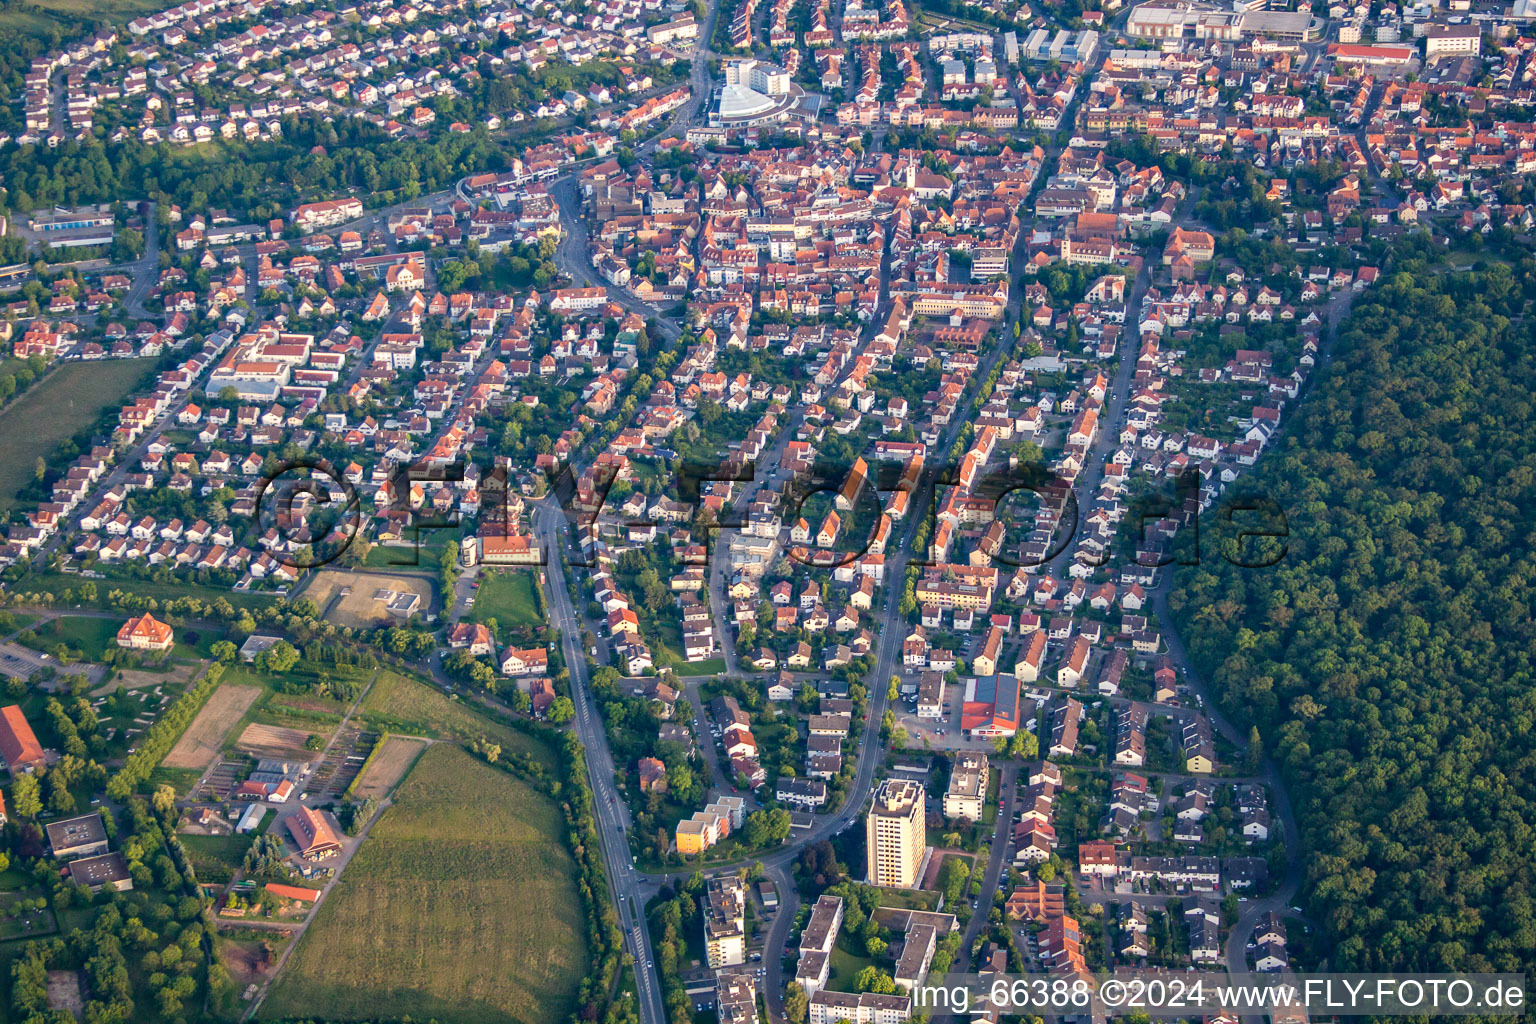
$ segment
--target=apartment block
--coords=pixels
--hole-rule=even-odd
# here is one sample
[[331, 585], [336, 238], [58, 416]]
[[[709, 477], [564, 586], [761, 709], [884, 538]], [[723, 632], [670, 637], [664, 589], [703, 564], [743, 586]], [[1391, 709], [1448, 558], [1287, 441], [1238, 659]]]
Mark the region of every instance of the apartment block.
[[920, 876], [926, 855], [925, 808], [925, 791], [921, 785], [913, 781], [889, 779], [882, 782], [876, 792], [866, 822], [868, 869], [868, 880], [875, 885], [903, 888], [915, 887]]

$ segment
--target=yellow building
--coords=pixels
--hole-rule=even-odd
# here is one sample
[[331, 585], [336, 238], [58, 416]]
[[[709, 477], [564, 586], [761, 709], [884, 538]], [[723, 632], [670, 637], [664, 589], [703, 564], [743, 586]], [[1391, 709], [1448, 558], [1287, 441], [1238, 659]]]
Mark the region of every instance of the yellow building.
[[744, 799], [739, 796], [721, 796], [688, 819], [679, 822], [675, 832], [675, 841], [678, 853], [685, 855], [701, 853], [731, 834], [733, 830], [741, 828], [744, 821], [745, 810]]
[[1008, 281], [1004, 279], [993, 284], [970, 285], [954, 284], [938, 284], [924, 285], [921, 289], [904, 295], [915, 315], [932, 317], [949, 316], [957, 311], [964, 317], [1000, 318], [1006, 311], [1009, 295]]
[[700, 854], [713, 842], [711, 825], [702, 819], [702, 815], [696, 815], [693, 819], [680, 821], [676, 829], [675, 840], [678, 853], [683, 855]]
[[868, 879], [873, 885], [912, 889], [917, 884], [926, 854], [925, 807], [925, 790], [914, 781], [887, 779], [877, 789], [866, 822]]

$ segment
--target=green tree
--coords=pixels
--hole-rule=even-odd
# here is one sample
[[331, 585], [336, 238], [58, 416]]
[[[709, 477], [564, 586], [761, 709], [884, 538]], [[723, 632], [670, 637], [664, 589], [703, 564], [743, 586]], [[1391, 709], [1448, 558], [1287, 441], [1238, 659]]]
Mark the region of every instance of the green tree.
[[1262, 739], [1257, 724], [1250, 727], [1248, 741], [1244, 754], [1244, 763], [1247, 773], [1251, 775], [1257, 773], [1264, 760], [1264, 749]]
[[1038, 738], [1034, 732], [1028, 729], [1019, 729], [1009, 741], [1008, 752], [1010, 757], [1031, 760], [1038, 756]]
[[26, 818], [35, 817], [43, 810], [39, 783], [36, 777], [30, 774], [21, 774], [15, 778], [12, 789], [12, 803], [16, 814]]
[[546, 713], [547, 720], [558, 725], [566, 723], [574, 717], [575, 711], [573, 703], [569, 697], [560, 696], [555, 698], [551, 703]]
[[280, 674], [289, 672], [298, 662], [299, 654], [296, 648], [286, 640], [280, 640], [257, 656], [257, 667], [269, 673]]
[[785, 1014], [791, 1024], [805, 1024], [808, 1017], [809, 1000], [802, 986], [798, 982], [790, 981], [785, 994], [783, 1006]]

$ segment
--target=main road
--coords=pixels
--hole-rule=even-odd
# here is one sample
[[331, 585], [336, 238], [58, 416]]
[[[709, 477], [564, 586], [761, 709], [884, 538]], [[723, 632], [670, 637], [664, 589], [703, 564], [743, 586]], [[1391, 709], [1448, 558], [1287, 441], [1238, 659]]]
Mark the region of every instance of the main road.
[[560, 632], [565, 660], [569, 670], [577, 733], [586, 750], [587, 767], [606, 871], [615, 897], [621, 927], [633, 956], [641, 1024], [664, 1024], [666, 1018], [644, 912], [641, 874], [635, 870], [627, 837], [629, 810], [617, 793], [616, 780], [619, 776], [589, 682], [585, 656], [579, 645], [580, 629], [567, 585], [563, 554], [566, 520], [561, 508], [548, 500], [534, 507], [534, 524], [547, 558], [546, 575], [550, 621]]
[[[552, 625], [560, 630], [570, 674], [578, 735], [587, 749], [589, 774], [596, 801], [605, 859], [620, 908], [621, 923], [633, 946], [643, 1022], [662, 1021], [662, 1006], [641, 900], [655, 889], [631, 862], [625, 826], [628, 812], [615, 787], [618, 774], [589, 684], [584, 656], [577, 643], [581, 626], [570, 601], [563, 558], [569, 541], [566, 516], [554, 501], [548, 498], [535, 507], [534, 526], [546, 559], [546, 576]], [[788, 869], [802, 848], [838, 834], [855, 821], [874, 785], [874, 776], [885, 749], [878, 734], [886, 703], [886, 680], [897, 671], [904, 632], [899, 629], [883, 630], [869, 681], [869, 699], [862, 734], [857, 738], [858, 764], [843, 806], [795, 838], [793, 843], [757, 859], [779, 889], [781, 906], [775, 915], [764, 948], [769, 1006], [778, 1015], [782, 1008], [781, 958], [799, 903]], [[924, 481], [910, 506], [914, 511], [885, 567], [885, 600], [877, 621], [900, 622], [899, 602], [918, 524], [933, 500], [934, 483], [931, 473]], [[1013, 345], [1010, 332], [1002, 331], [971, 379], [982, 380]], [[937, 451], [948, 452], [968, 418], [955, 417]]]
[[[626, 833], [628, 811], [615, 786], [619, 775], [590, 686], [584, 653], [579, 647], [580, 621], [572, 607], [564, 564], [569, 541], [567, 516], [548, 498], [534, 509], [534, 527], [545, 555], [551, 622], [560, 631], [570, 673], [577, 732], [585, 747], [606, 865], [618, 904], [621, 923], [633, 953], [642, 1024], [663, 1024], [664, 1009], [642, 902], [656, 891], [659, 879], [635, 870]], [[789, 870], [803, 848], [838, 835], [855, 822], [872, 788], [884, 748], [878, 733], [886, 705], [886, 681], [897, 672], [904, 629], [888, 627], [882, 631], [868, 685], [867, 715], [857, 743], [857, 768], [843, 804], [781, 848], [755, 859], [778, 888], [780, 901], [764, 944], [765, 993], [772, 1018], [783, 1019], [784, 955], [800, 901]], [[574, 173], [557, 180], [551, 189], [560, 207], [564, 229], [556, 260], [563, 273], [586, 285], [607, 287], [611, 299], [647, 317], [655, 311], [625, 290], [606, 286], [592, 270]], [[1260, 913], [1283, 907], [1299, 887], [1297, 832], [1283, 784], [1270, 764], [1263, 773], [1276, 797], [1277, 810], [1292, 855], [1286, 881], [1269, 897], [1246, 905], [1227, 947], [1229, 966], [1235, 975], [1244, 971], [1244, 943]], [[884, 601], [876, 620], [889, 625], [900, 624], [899, 604], [916, 533], [935, 497], [932, 474], [924, 479], [910, 507], [914, 510], [885, 566]], [[1127, 331], [1097, 440], [1077, 490], [1095, 490], [1110, 440], [1115, 437], [1127, 403], [1135, 361], [1134, 335]], [[706, 62], [719, 4], [713, 3], [693, 62], [694, 93], [667, 131], [637, 148], [652, 153], [661, 140], [682, 134], [711, 90]], [[993, 885], [1006, 861], [1007, 830], [1017, 786], [1012, 775], [987, 876]], [[1002, 322], [995, 343], [976, 370], [964, 401], [974, 400], [974, 387], [1013, 346], [1008, 320]], [[945, 458], [968, 417], [958, 416], [932, 451]], [[1127, 309], [1135, 309], [1149, 284], [1150, 266], [1145, 266], [1133, 283]], [[712, 564], [710, 592], [719, 630], [723, 602], [716, 591], [724, 572]], [[1241, 747], [1243, 740], [1228, 721], [1213, 713], [1215, 727]], [[1171, 660], [1187, 667], [1188, 658], [1169, 627]], [[674, 323], [662, 321], [662, 333], [673, 342], [681, 332]], [[1021, 292], [1010, 303], [1010, 320], [1021, 315]], [[1161, 587], [1155, 595], [1166, 623], [1166, 594]], [[1055, 560], [1060, 570], [1071, 557], [1071, 544]]]

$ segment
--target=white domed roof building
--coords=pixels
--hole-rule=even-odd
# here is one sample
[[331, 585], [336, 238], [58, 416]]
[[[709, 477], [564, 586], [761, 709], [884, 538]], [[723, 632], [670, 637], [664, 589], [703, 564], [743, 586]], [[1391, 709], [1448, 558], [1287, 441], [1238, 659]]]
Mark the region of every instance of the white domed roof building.
[[726, 128], [740, 128], [785, 121], [794, 115], [805, 95], [804, 90], [792, 82], [789, 73], [777, 65], [753, 58], [729, 62], [724, 69], [724, 84], [720, 90], [717, 104], [710, 114], [710, 124]]

